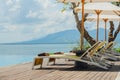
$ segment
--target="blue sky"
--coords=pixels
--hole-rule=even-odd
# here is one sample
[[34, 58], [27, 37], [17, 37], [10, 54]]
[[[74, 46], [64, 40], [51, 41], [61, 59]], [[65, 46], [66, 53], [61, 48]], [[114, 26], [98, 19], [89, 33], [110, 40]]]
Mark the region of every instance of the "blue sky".
[[[61, 11], [63, 7], [63, 4], [61, 3], [57, 3], [56, 0], [0, 0], [0, 43], [15, 42], [23, 41], [40, 38], [40, 37], [44, 37], [46, 35], [57, 32], [72, 29], [76, 29], [75, 24], [74, 16], [73, 15], [71, 10], [68, 10], [62, 13]], [[86, 25], [92, 24], [88, 22]], [[91, 29], [94, 29], [94, 27], [91, 27]], [[94, 25], [91, 26], [95, 26], [95, 23]]]
[[62, 4], [56, 2], [56, 0], [0, 0], [0, 43], [7, 42], [13, 42], [29, 40], [39, 38], [44, 36], [48, 34], [57, 32], [70, 29], [74, 29], [75, 27], [74, 19], [71, 12], [67, 11], [63, 13], [62, 14], [61, 10], [63, 6]]

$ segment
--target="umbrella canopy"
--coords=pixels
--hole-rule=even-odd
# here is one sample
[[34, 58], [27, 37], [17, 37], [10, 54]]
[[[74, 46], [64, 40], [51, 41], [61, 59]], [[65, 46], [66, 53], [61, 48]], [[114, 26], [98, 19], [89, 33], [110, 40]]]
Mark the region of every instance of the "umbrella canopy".
[[[116, 6], [111, 3], [106, 2], [102, 2], [100, 3], [87, 3], [84, 5], [85, 13], [90, 13], [97, 14], [97, 28], [96, 35], [97, 33], [96, 40], [97, 42], [98, 40], [98, 39], [99, 31], [98, 33], [99, 29], [98, 31], [99, 25], [99, 15], [101, 14], [105, 14], [114, 15], [112, 14], [116, 15], [120, 15], [120, 7]], [[81, 4], [79, 7], [75, 8], [75, 12], [79, 12], [82, 8]]]
[[[120, 21], [120, 16], [116, 15], [100, 15], [99, 18], [100, 20], [107, 19], [110, 21]], [[92, 14], [94, 15], [88, 15], [87, 18], [88, 21], [96, 21], [97, 19], [97, 15], [96, 15]]]
[[[98, 2], [94, 3], [87, 3], [84, 5], [85, 13], [95, 13], [95, 15], [98, 11], [99, 12], [103, 14], [115, 15], [117, 15], [115, 14], [120, 15], [120, 7], [116, 6], [111, 3], [106, 2], [96, 3]], [[81, 4], [80, 6], [75, 8], [74, 11], [76, 12], [80, 12], [82, 8]]]
[[[86, 2], [120, 2], [120, 0], [83, 0]], [[60, 2], [82, 2], [82, 0], [57, 0]]]
[[[105, 39], [103, 40], [107, 41], [107, 36], [106, 33], [107, 35], [106, 27], [107, 23], [106, 25], [107, 21], [120, 21], [120, 16], [114, 15], [101, 15], [100, 14], [99, 19], [105, 22], [105, 32], [104, 30], [105, 35], [104, 33]], [[88, 21], [96, 21], [97, 19], [97, 15], [91, 15], [90, 17], [90, 14], [87, 18]]]

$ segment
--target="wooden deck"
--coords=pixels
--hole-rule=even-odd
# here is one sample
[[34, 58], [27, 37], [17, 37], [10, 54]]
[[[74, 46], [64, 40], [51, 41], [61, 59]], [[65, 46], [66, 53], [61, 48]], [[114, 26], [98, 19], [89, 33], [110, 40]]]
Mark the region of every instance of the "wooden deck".
[[40, 69], [38, 68], [39, 66], [36, 67], [35, 70], [32, 70], [32, 64], [31, 62], [29, 63], [20, 64], [12, 66], [11, 66], [0, 68], [0, 80], [120, 80], [120, 62], [115, 62], [115, 64], [110, 70], [106, 71], [95, 68], [90, 68], [85, 70], [81, 69], [83, 70], [78, 70], [74, 69], [74, 61], [65, 61], [62, 59], [56, 61], [56, 62], [58, 64], [54, 65], [53, 66], [51, 62], [49, 66], [47, 66], [43, 65], [43, 69]]

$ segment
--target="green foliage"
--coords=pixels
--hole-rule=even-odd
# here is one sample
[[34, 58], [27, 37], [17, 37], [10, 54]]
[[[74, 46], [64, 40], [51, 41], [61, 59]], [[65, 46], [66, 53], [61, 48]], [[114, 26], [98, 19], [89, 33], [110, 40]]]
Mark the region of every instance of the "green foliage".
[[120, 6], [120, 2], [112, 2], [112, 4], [117, 5], [115, 6]]
[[[80, 50], [80, 46], [77, 46], [73, 48], [72, 51], [75, 51]], [[84, 45], [83, 48], [83, 50], [88, 50], [86, 49], [90, 48], [90, 45]]]
[[[87, 41], [84, 43], [83, 50], [88, 50], [86, 49], [90, 48], [90, 46], [88, 42]], [[74, 51], [80, 50], [80, 43], [78, 41], [77, 46], [76, 46], [71, 50]]]
[[70, 9], [71, 5], [72, 7], [71, 3], [64, 3], [64, 5], [61, 11], [62, 12], [66, 11], [66, 10]]
[[114, 48], [113, 50], [117, 52], [120, 52], [120, 47], [118, 48]]
[[77, 46], [76, 46], [71, 50], [74, 51], [80, 50], [80, 44], [81, 43], [77, 42]]
[[114, 46], [113, 49], [115, 52], [119, 52], [120, 54], [120, 45], [117, 41], [115, 44], [114, 42]]
[[81, 49], [79, 48], [81, 47], [77, 46], [73, 48], [72, 51], [76, 51]]
[[86, 50], [91, 47], [89, 46], [91, 45], [84, 45], [84, 49]]
[[61, 11], [62, 12], [66, 11], [66, 10], [65, 6]]

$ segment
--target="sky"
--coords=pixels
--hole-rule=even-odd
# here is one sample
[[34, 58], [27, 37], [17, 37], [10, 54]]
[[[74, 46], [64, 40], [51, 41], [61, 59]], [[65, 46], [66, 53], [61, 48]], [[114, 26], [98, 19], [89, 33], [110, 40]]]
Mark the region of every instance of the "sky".
[[[76, 26], [73, 14], [72, 15], [72, 10], [66, 10], [65, 12], [61, 12], [64, 6], [62, 3], [59, 3], [55, 0], [0, 0], [0, 43], [18, 42], [23, 41], [31, 40], [44, 37], [45, 36], [49, 34], [58, 32], [66, 30], [75, 29], [76, 29]], [[92, 25], [92, 23], [88, 22], [84, 25], [90, 25], [95, 26], [95, 24]], [[92, 28], [85, 27], [89, 30], [95, 29], [95, 27], [90, 27]], [[100, 26], [103, 27], [103, 25]]]

